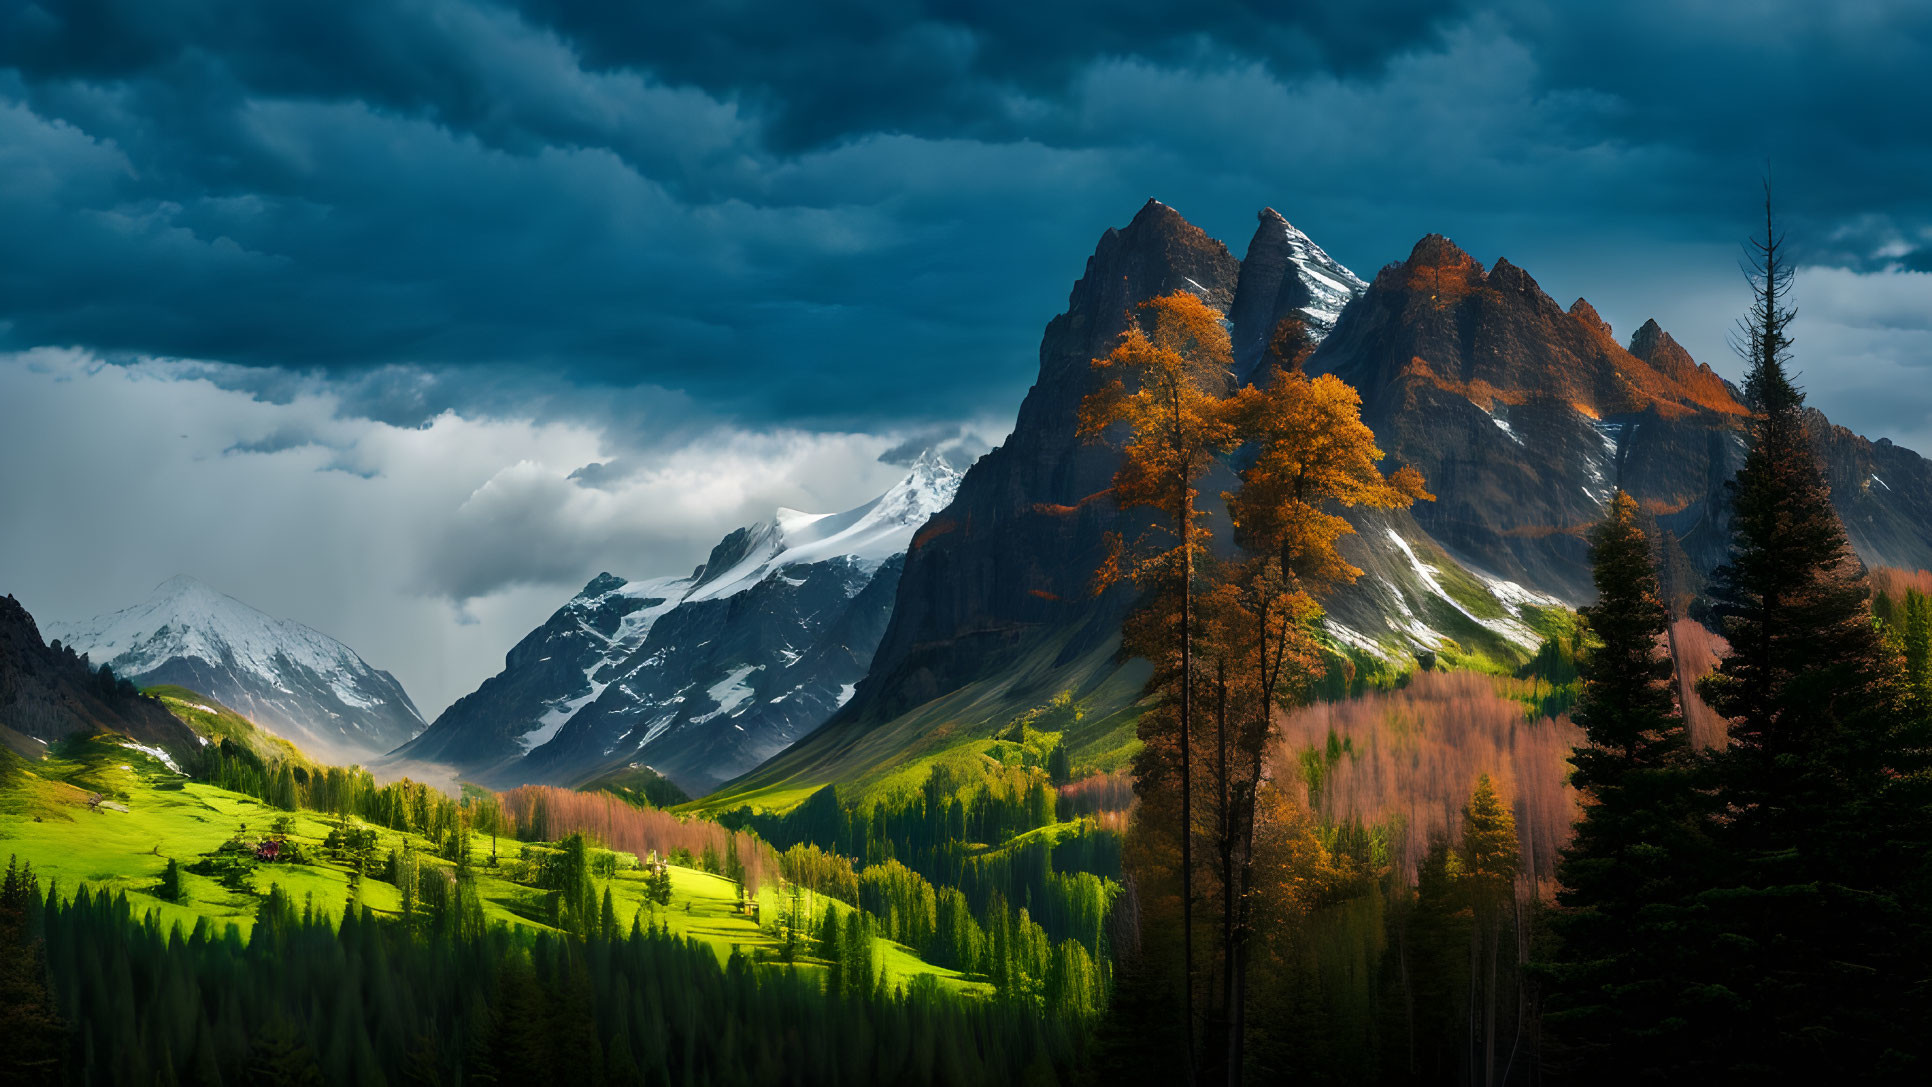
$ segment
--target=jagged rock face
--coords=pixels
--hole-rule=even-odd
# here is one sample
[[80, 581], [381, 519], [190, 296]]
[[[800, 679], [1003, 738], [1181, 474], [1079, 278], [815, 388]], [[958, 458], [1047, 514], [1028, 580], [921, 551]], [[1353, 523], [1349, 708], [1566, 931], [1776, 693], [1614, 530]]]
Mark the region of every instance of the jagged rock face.
[[[1243, 264], [1166, 207], [1150, 202], [1127, 228], [1107, 233], [1041, 347], [1041, 377], [1024, 402], [1013, 436], [970, 470], [955, 500], [914, 537], [885, 641], [854, 702], [817, 732], [739, 783], [744, 790], [834, 780], [891, 757], [873, 738], [1023, 707], [1046, 654], [1097, 689], [1107, 681], [1091, 667], [1131, 601], [1123, 592], [1095, 599], [1086, 591], [1106, 534], [1124, 523], [1104, 493], [1118, 459], [1114, 448], [1079, 443], [1074, 410], [1093, 385], [1090, 360], [1110, 349], [1133, 302], [1182, 287], [1226, 310], [1238, 369], [1247, 380], [1260, 380], [1272, 330], [1285, 315], [1301, 316], [1320, 342], [1310, 370], [1337, 373], [1361, 390], [1366, 418], [1393, 462], [1418, 466], [1438, 500], [1404, 511], [1358, 513], [1342, 550], [1365, 576], [1327, 601], [1331, 634], [1372, 654], [1435, 647], [1447, 636], [1528, 652], [1537, 643], [1524, 609], [1591, 599], [1586, 533], [1617, 486], [1627, 488], [1679, 541], [1688, 577], [1702, 579], [1728, 547], [1725, 485], [1743, 461], [1745, 410], [1726, 383], [1650, 322], [1625, 347], [1587, 301], [1563, 309], [1523, 271], [1503, 261], [1487, 270], [1443, 237], [1425, 237], [1406, 261], [1386, 267], [1366, 289], [1273, 211], [1265, 211]], [[1852, 536], [1867, 557], [1918, 555], [1926, 535], [1927, 463], [1910, 453], [1820, 429], [1848, 525], [1874, 506]], [[1212, 495], [1232, 480], [1213, 479], [1201, 491]]]
[[50, 632], [144, 686], [175, 684], [208, 694], [265, 728], [318, 757], [341, 762], [360, 761], [394, 748], [420, 731], [424, 722], [403, 688], [388, 672], [370, 666], [348, 647], [301, 624], [271, 617], [194, 579], [182, 575], [165, 582], [142, 604], [83, 622], [52, 625]]
[[1049, 322], [1040, 350], [1040, 377], [1023, 402], [1011, 437], [972, 466], [953, 501], [913, 538], [892, 616], [873, 670], [850, 713], [882, 720], [958, 686], [1016, 652], [1031, 632], [1073, 624], [1083, 630], [1066, 651], [1076, 655], [1116, 634], [1126, 596], [1116, 592], [1095, 603], [1088, 588], [1119, 515], [1105, 494], [1119, 459], [1116, 448], [1083, 442], [1076, 434], [1077, 406], [1095, 386], [1090, 360], [1111, 350], [1134, 304], [1176, 290], [1191, 290], [1225, 312], [1233, 303], [1242, 268], [1225, 247], [1164, 205], [1150, 200], [1126, 228], [1107, 230], [1071, 293], [1067, 311]]
[[1228, 313], [1237, 380], [1252, 381], [1280, 321], [1291, 316], [1302, 319], [1317, 342], [1330, 334], [1343, 309], [1368, 286], [1270, 207], [1258, 214], [1259, 224], [1241, 264], [1237, 289]]
[[1869, 566], [1894, 566], [1906, 569], [1932, 569], [1932, 461], [1885, 438], [1872, 442], [1843, 427], [1832, 424], [1815, 409], [1806, 415], [1810, 437], [1824, 466], [1833, 501], [1855, 550]]
[[902, 560], [894, 558], [879, 568], [842, 557], [819, 563], [792, 565], [740, 592], [709, 599], [694, 599], [667, 612], [627, 656], [608, 665], [605, 674], [615, 677], [593, 701], [576, 711], [556, 734], [503, 774], [512, 779], [575, 782], [625, 762], [643, 761], [695, 796], [756, 766], [822, 723], [849, 698], [869, 667], [896, 589]]
[[[394, 753], [397, 758], [443, 763], [471, 770], [488, 769], [515, 759], [547, 740], [567, 719], [571, 701], [590, 691], [599, 672], [609, 665], [612, 645], [623, 645], [634, 629], [669, 601], [675, 587], [688, 587], [688, 583], [670, 579], [633, 583], [604, 572], [507, 653], [503, 670], [448, 707], [427, 730]], [[546, 717], [555, 723], [546, 733]]]
[[1418, 524], [1463, 560], [1490, 573], [1575, 601], [1590, 597], [1586, 533], [1619, 485], [1689, 541], [1693, 561], [1713, 560], [1723, 534], [1709, 522], [1710, 503], [1739, 464], [1741, 407], [1718, 376], [1696, 363], [1654, 325], [1646, 325], [1627, 351], [1586, 301], [1564, 310], [1524, 272], [1504, 260], [1488, 271], [1451, 242], [1433, 234], [1417, 244], [1408, 260], [1385, 268], [1317, 351], [1310, 368], [1339, 375], [1363, 392], [1364, 415], [1391, 459], [1420, 469], [1438, 500], [1415, 507]]
[[194, 735], [158, 701], [104, 688], [97, 673], [68, 647], [56, 649], [44, 641], [32, 615], [10, 595], [0, 598], [0, 726], [36, 743], [24, 753], [34, 755], [53, 742], [78, 733], [102, 730], [121, 732], [136, 742], [165, 750], [178, 760], [199, 745]]
[[[1727, 483], [1743, 464], [1747, 410], [1727, 384], [1649, 320], [1621, 347], [1595, 310], [1580, 299], [1566, 312], [1523, 271], [1501, 259], [1488, 271], [1446, 239], [1431, 235], [1418, 243], [1408, 260], [1386, 267], [1318, 349], [1310, 368], [1335, 373], [1362, 391], [1366, 418], [1392, 460], [1419, 468], [1439, 500], [1415, 507], [1416, 522], [1465, 564], [1576, 603], [1592, 598], [1586, 535], [1616, 487], [1623, 487], [1677, 540], [1692, 571], [1707, 572], [1723, 560], [1729, 544]], [[1912, 452], [1866, 441], [1813, 415], [1812, 434], [1852, 541], [1868, 563], [1918, 566], [1932, 557], [1927, 528], [1932, 525], [1932, 466]]]
[[631, 582], [603, 573], [507, 655], [504, 670], [452, 706], [418, 739], [394, 753], [392, 762], [440, 762], [489, 784], [575, 784], [633, 764], [649, 766], [695, 795], [762, 762], [820, 724], [848, 700], [870, 666], [891, 609], [906, 548], [915, 531], [952, 498], [960, 474], [939, 456], [928, 455], [899, 483], [871, 502], [841, 514], [815, 515], [782, 509], [772, 521], [736, 530], [721, 540], [691, 576]]

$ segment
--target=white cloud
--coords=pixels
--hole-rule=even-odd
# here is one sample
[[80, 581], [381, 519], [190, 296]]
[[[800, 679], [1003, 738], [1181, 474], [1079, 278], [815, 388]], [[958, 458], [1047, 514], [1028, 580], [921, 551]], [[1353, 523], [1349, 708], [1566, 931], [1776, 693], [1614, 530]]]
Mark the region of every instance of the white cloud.
[[[272, 614], [298, 619], [348, 643], [372, 663], [395, 672], [429, 716], [500, 668], [502, 653], [600, 569], [631, 578], [688, 571], [727, 530], [769, 516], [778, 504], [813, 510], [847, 509], [886, 488], [902, 470], [877, 461], [899, 436], [706, 426], [669, 448], [585, 422], [440, 415], [418, 429], [342, 414], [340, 399], [319, 382], [277, 404], [206, 379], [207, 365], [156, 361], [112, 366], [83, 351], [45, 349], [0, 357], [0, 456], [9, 467], [0, 482], [0, 585], [43, 619], [75, 619], [129, 605], [173, 573], [188, 572]], [[569, 477], [584, 465], [623, 465], [596, 485]]]
[[1932, 273], [1895, 270], [1863, 273], [1840, 268], [1804, 268], [1797, 275], [1792, 294], [1798, 314], [1793, 326], [1795, 365], [1809, 403], [1834, 420], [1873, 438], [1885, 437], [1925, 455], [1932, 455]]

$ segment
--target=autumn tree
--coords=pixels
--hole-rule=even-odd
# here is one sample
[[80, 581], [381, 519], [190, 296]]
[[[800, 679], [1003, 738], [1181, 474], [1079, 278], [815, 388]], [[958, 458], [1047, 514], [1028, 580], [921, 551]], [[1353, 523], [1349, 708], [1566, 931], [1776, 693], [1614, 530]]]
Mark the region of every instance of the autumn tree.
[[1559, 907], [1552, 921], [1560, 946], [1554, 962], [1538, 966], [1551, 991], [1547, 1021], [1569, 1078], [1579, 1082], [1627, 1082], [1641, 1070], [1670, 1065], [1669, 1050], [1698, 1041], [1684, 1036], [1680, 1002], [1683, 981], [1656, 952], [1670, 946], [1681, 919], [1673, 905], [1689, 890], [1705, 855], [1702, 810], [1686, 728], [1676, 706], [1672, 663], [1661, 647], [1670, 617], [1635, 500], [1620, 490], [1592, 535], [1593, 576], [1599, 599], [1582, 612], [1595, 641], [1581, 661], [1582, 691], [1572, 717], [1588, 741], [1572, 754], [1573, 782], [1584, 798], [1583, 814], [1559, 864]]
[[1405, 466], [1385, 475], [1373, 433], [1361, 419], [1359, 393], [1334, 375], [1308, 376], [1303, 365], [1312, 349], [1305, 324], [1291, 317], [1279, 326], [1273, 339], [1273, 366], [1265, 385], [1243, 387], [1221, 407], [1250, 460], [1239, 474], [1239, 488], [1223, 496], [1244, 558], [1220, 565], [1212, 609], [1221, 717], [1234, 716], [1220, 731], [1215, 774], [1222, 816], [1219, 841], [1223, 906], [1222, 998], [1226, 1016], [1226, 1067], [1230, 1082], [1239, 1082], [1243, 1061], [1246, 949], [1252, 933], [1256, 799], [1275, 708], [1304, 698], [1321, 672], [1321, 655], [1315, 632], [1322, 614], [1318, 599], [1362, 574], [1339, 553], [1339, 540], [1355, 531], [1341, 510], [1405, 508], [1429, 497], [1420, 474]]
[[1142, 302], [1111, 353], [1092, 362], [1103, 382], [1079, 407], [1079, 433], [1089, 441], [1116, 434], [1123, 439], [1122, 458], [1112, 482], [1112, 496], [1119, 509], [1152, 508], [1159, 517], [1133, 542], [1116, 536], [1096, 582], [1101, 588], [1126, 580], [1153, 594], [1151, 605], [1127, 632], [1131, 648], [1155, 663], [1151, 684], [1159, 704], [1140, 718], [1143, 753], [1136, 768], [1144, 797], [1178, 800], [1174, 832], [1178, 841], [1183, 955], [1183, 1013], [1189, 1076], [1194, 1069], [1193, 792], [1195, 591], [1199, 560], [1212, 536], [1199, 503], [1199, 482], [1235, 438], [1223, 404], [1234, 362], [1222, 314], [1191, 293], [1179, 291]]

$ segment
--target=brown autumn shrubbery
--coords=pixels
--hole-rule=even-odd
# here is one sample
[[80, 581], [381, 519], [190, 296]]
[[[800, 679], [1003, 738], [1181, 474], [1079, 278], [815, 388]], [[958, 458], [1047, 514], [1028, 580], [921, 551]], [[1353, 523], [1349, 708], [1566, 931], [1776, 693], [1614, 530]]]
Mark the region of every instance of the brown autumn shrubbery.
[[1371, 693], [1352, 701], [1311, 704], [1287, 715], [1278, 728], [1269, 768], [1271, 779], [1312, 808], [1327, 825], [1349, 823], [1394, 828], [1390, 858], [1412, 882], [1433, 837], [1455, 841], [1461, 833], [1461, 813], [1479, 776], [1489, 774], [1513, 809], [1517, 824], [1525, 886], [1547, 892], [1559, 849], [1568, 838], [1579, 808], [1576, 792], [1568, 785], [1568, 755], [1582, 735], [1567, 717], [1527, 719], [1520, 703], [1499, 696], [1490, 678], [1472, 673], [1422, 672], [1400, 690]]
[[753, 835], [729, 831], [716, 823], [680, 817], [662, 810], [635, 807], [608, 793], [587, 793], [541, 785], [524, 785], [500, 794], [503, 807], [518, 828], [530, 830], [549, 841], [579, 831], [609, 848], [638, 855], [641, 859], [654, 850], [661, 858], [681, 849], [699, 857], [708, 847], [721, 857], [735, 836], [746, 892], [754, 894], [770, 874], [778, 872], [778, 863], [769, 846]]

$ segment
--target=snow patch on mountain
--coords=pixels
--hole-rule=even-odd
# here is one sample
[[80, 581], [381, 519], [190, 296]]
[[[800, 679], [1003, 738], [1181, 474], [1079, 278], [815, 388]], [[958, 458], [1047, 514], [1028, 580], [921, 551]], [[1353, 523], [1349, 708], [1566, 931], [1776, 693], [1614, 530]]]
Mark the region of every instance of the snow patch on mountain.
[[781, 508], [772, 522], [763, 523], [750, 530], [754, 543], [746, 555], [726, 571], [704, 571], [697, 587], [685, 596], [690, 601], [717, 599], [744, 591], [784, 567], [811, 564], [837, 557], [854, 559], [869, 572], [887, 560], [905, 552], [915, 531], [950, 502], [963, 474], [930, 451], [915, 461], [911, 474], [873, 501], [840, 514], [814, 514]]
[[[1497, 597], [1511, 616], [1503, 618], [1483, 618], [1478, 616], [1446, 590], [1437, 579], [1436, 568], [1423, 562], [1408, 541], [1391, 528], [1386, 534], [1407, 559], [1417, 576], [1431, 593], [1444, 601], [1472, 622], [1491, 630], [1508, 640], [1527, 649], [1535, 649], [1541, 642], [1542, 637], [1519, 620], [1522, 603], [1542, 603], [1546, 599], [1514, 583], [1492, 581], [1484, 577], [1485, 586], [1508, 585], [1510, 595], [1517, 602]], [[1442, 635], [1436, 635], [1437, 645]]]
[[720, 717], [737, 715], [745, 703], [752, 695], [752, 689], [744, 682], [750, 675], [763, 669], [763, 665], [741, 665], [732, 670], [726, 677], [708, 688], [707, 693], [717, 707], [711, 712], [692, 718], [692, 724], [701, 724]]
[[1291, 262], [1311, 296], [1311, 301], [1299, 309], [1311, 329], [1311, 338], [1318, 341], [1332, 331], [1342, 311], [1350, 301], [1367, 289], [1368, 284], [1331, 256], [1298, 228], [1284, 221], [1282, 227]]

